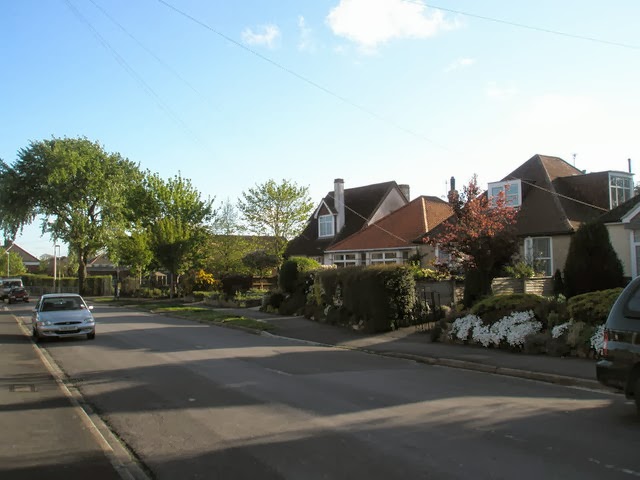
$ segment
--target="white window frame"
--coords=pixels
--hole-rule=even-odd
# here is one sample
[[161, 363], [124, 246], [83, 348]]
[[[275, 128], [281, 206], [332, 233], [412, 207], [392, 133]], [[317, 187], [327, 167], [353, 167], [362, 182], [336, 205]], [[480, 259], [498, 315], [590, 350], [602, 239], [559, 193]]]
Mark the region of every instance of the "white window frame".
[[[398, 252], [394, 250], [395, 251], [374, 251], [369, 254], [369, 260], [370, 264], [394, 264], [401, 263], [402, 259], [402, 255]], [[374, 255], [380, 255], [380, 258], [375, 258], [374, 260]]]
[[640, 230], [630, 230], [629, 234], [630, 236], [630, 244], [631, 266], [631, 272], [632, 278], [636, 277], [640, 274], [639, 263], [640, 259], [640, 255], [638, 255], [638, 250], [640, 247]]
[[[493, 205], [495, 205], [494, 194], [494, 189], [499, 189], [505, 193], [505, 205], [511, 207], [520, 207], [522, 203], [522, 183], [520, 179], [497, 182], [492, 182], [488, 184], [488, 191], [489, 199]], [[517, 186], [518, 188], [517, 194], [509, 194], [508, 191], [510, 186]]]
[[444, 249], [438, 244], [435, 247], [434, 258], [435, 256], [435, 263], [439, 265], [450, 265], [452, 258], [451, 254]]
[[[609, 172], [608, 184], [609, 188], [610, 204], [610, 209], [612, 209], [633, 197], [634, 191], [633, 178], [631, 174], [617, 173]], [[627, 181], [629, 186], [620, 186], [616, 184], [618, 180]]]
[[[326, 215], [318, 215], [318, 234], [319, 238], [333, 237], [335, 234], [335, 226], [334, 219], [332, 214]], [[323, 234], [322, 230], [324, 226], [330, 226], [330, 233]]]
[[[532, 266], [537, 261], [548, 261], [549, 267], [548, 272], [545, 272], [545, 276], [548, 277], [553, 276], [554, 272], [553, 257], [553, 238], [548, 236], [544, 237], [529, 237], [525, 238], [524, 245], [525, 260]], [[549, 244], [549, 256], [547, 257], [535, 256], [533, 250], [534, 240], [548, 240]]]
[[333, 264], [339, 267], [358, 266], [358, 254], [354, 253], [337, 253], [333, 255]]

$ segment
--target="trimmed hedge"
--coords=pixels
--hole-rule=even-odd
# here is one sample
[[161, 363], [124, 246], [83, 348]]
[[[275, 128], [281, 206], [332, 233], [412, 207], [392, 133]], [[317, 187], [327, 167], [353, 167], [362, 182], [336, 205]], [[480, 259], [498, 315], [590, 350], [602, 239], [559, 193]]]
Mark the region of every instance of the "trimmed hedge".
[[311, 299], [313, 303], [309, 309], [316, 318], [331, 323], [337, 323], [357, 326], [368, 332], [383, 332], [412, 324], [412, 313], [416, 303], [415, 281], [412, 271], [404, 266], [383, 265], [381, 266], [353, 267], [320, 271], [316, 272]]
[[586, 293], [570, 298], [567, 303], [567, 309], [570, 316], [577, 322], [583, 322], [590, 326], [597, 326], [603, 324], [606, 320], [613, 304], [623, 290], [622, 288], [610, 289]]
[[526, 311], [531, 310], [535, 312], [539, 310], [541, 306], [547, 303], [546, 299], [538, 295], [519, 293], [518, 294], [498, 295], [490, 296], [478, 302], [470, 309], [470, 313], [482, 318], [485, 324], [492, 324], [499, 320], [503, 317], [517, 311]]

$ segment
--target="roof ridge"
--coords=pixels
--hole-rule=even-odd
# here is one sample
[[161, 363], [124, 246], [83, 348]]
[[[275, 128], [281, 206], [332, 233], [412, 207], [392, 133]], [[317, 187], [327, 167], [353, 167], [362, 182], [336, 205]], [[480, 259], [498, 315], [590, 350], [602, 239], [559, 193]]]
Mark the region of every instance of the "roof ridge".
[[[535, 154], [541, 166], [548, 185], [548, 191], [552, 196], [552, 200], [561, 213], [563, 221], [570, 231], [574, 229], [569, 219], [565, 209], [561, 202], [557, 191], [553, 182], [550, 177], [549, 173], [544, 163], [540, 154]], [[545, 156], [548, 158], [557, 158], [564, 162], [568, 164], [569, 163], [559, 157], [553, 157]], [[562, 176], [557, 178], [563, 178]]]

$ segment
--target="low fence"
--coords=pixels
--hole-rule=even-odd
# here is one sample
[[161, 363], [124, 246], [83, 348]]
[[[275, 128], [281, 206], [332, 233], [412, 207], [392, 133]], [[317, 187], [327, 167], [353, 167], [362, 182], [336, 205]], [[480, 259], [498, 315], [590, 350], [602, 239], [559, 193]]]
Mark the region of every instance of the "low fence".
[[[429, 303], [432, 307], [436, 305], [452, 305], [462, 300], [464, 292], [464, 286], [463, 282], [457, 282], [453, 280], [437, 281], [428, 281], [420, 280], [416, 282], [416, 293], [420, 299]], [[549, 277], [539, 277], [522, 279], [507, 277], [498, 277], [493, 280], [492, 285], [493, 294], [500, 295], [500, 294], [529, 293], [544, 296], [548, 296], [553, 295], [553, 278]]]
[[553, 278], [549, 277], [519, 278], [504, 277], [494, 278], [492, 285], [492, 290], [494, 294], [530, 293], [545, 296], [553, 295]]

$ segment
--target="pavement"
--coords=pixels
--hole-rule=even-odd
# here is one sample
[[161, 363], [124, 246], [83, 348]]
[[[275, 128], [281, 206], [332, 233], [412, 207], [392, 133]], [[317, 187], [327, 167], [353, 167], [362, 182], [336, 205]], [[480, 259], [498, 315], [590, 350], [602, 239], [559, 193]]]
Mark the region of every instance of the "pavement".
[[110, 434], [104, 425], [92, 418], [98, 416], [81, 407], [80, 399], [67, 389], [45, 355], [33, 345], [31, 340], [20, 327], [11, 312], [0, 310], [0, 345], [2, 356], [0, 367], [0, 442], [0, 478], [16, 480], [39, 478], [73, 480], [90, 478], [94, 480], [118, 480], [135, 478], [117, 457], [121, 452], [113, 452], [113, 441], [107, 442], [104, 437]]
[[595, 360], [569, 357], [556, 357], [545, 355], [532, 355], [472, 345], [462, 345], [431, 342], [430, 336], [427, 332], [416, 327], [409, 327], [381, 334], [366, 334], [343, 327], [327, 325], [298, 316], [281, 316], [262, 312], [257, 308], [224, 309], [216, 308], [218, 310], [268, 322], [276, 327], [273, 333], [263, 332], [262, 335], [272, 335], [324, 345], [328, 345], [398, 358], [404, 358], [428, 364], [459, 368], [534, 380], [563, 385], [611, 391], [596, 381]]

